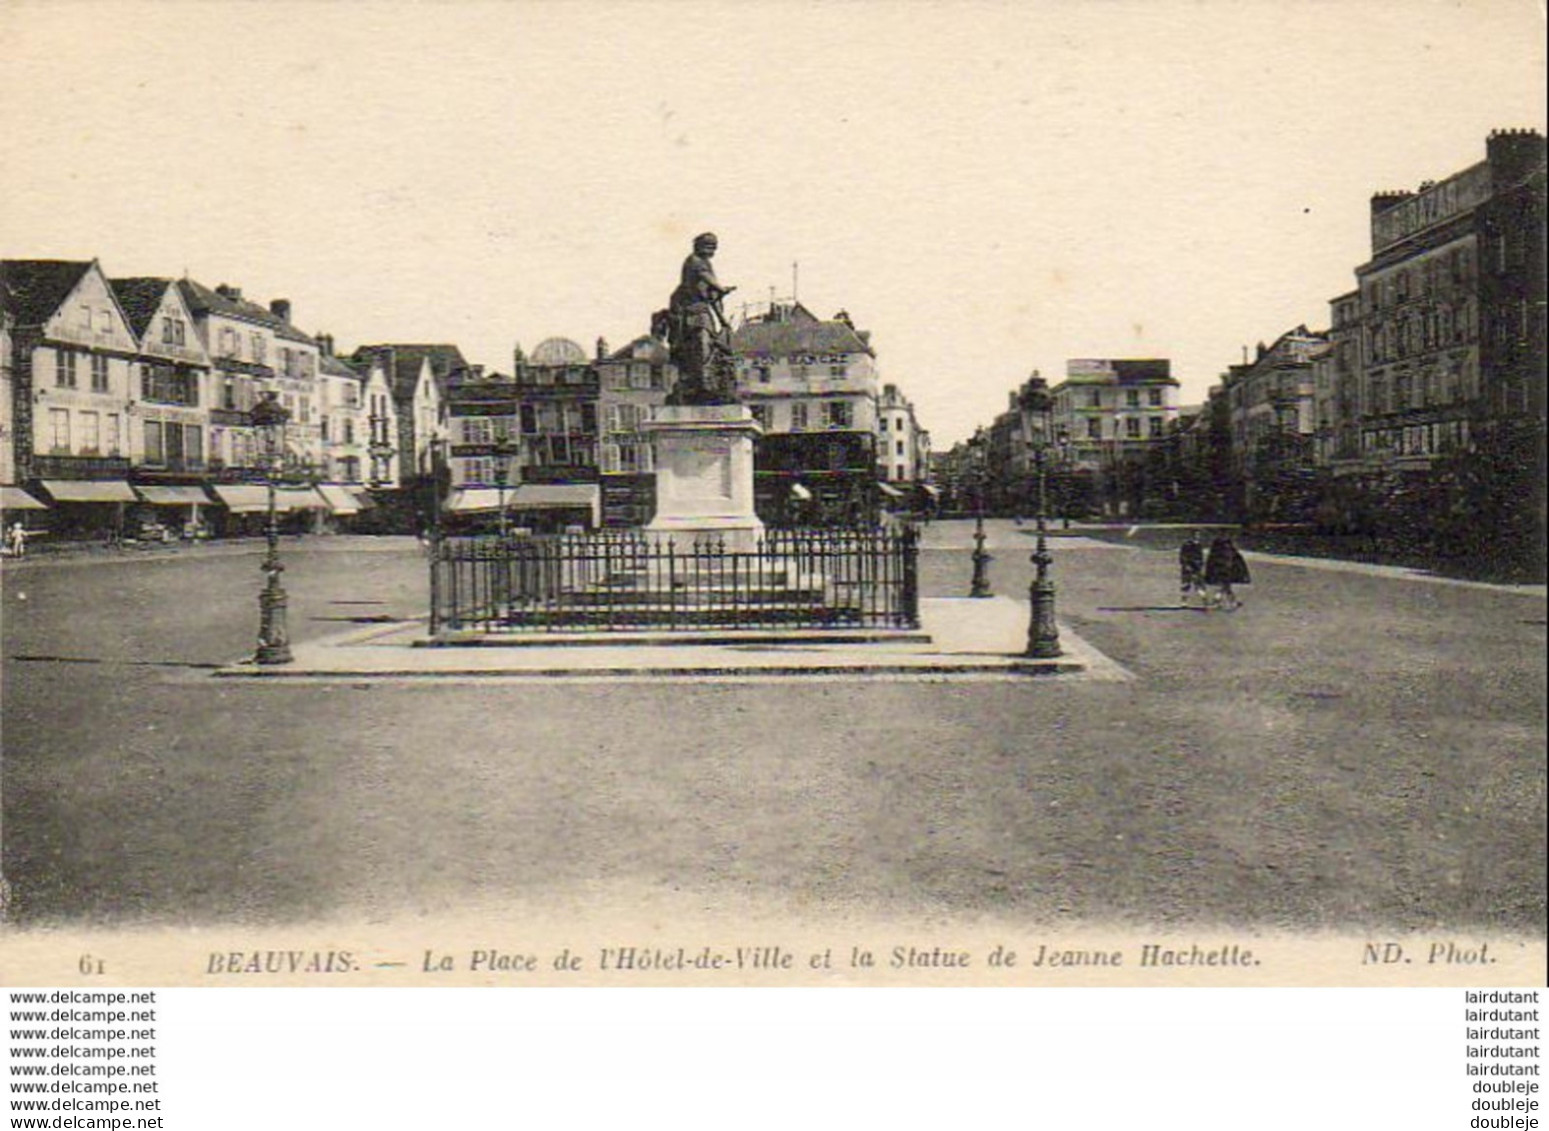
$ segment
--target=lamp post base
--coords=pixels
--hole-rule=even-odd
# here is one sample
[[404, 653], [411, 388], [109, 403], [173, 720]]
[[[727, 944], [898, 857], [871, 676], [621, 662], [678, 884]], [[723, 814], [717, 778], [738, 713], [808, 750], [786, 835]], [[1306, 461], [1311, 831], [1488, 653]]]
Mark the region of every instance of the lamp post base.
[[1034, 581], [1030, 587], [1030, 603], [1031, 609], [1026, 656], [1039, 659], [1056, 658], [1064, 654], [1059, 642], [1059, 634], [1055, 618], [1055, 585], [1047, 577]]
[[987, 573], [988, 564], [993, 558], [984, 548], [985, 537], [982, 514], [976, 520], [974, 539], [974, 550], [972, 555], [973, 569], [969, 597], [977, 599], [988, 598], [992, 596]]
[[270, 580], [259, 596], [260, 614], [260, 630], [255, 662], [260, 665], [276, 665], [290, 663], [293, 659], [288, 639], [287, 612], [288, 599], [275, 574], [271, 574]]

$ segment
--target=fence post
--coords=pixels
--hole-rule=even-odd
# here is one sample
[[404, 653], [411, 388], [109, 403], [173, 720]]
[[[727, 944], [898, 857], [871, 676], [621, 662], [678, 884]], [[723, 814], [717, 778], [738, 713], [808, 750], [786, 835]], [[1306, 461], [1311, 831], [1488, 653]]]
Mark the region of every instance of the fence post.
[[433, 639], [439, 635], [441, 624], [441, 556], [442, 542], [439, 529], [433, 529], [429, 541], [430, 578], [430, 595], [429, 635]]
[[905, 626], [918, 628], [919, 624], [918, 549], [918, 530], [912, 523], [905, 526], [900, 538], [902, 558], [902, 601]]

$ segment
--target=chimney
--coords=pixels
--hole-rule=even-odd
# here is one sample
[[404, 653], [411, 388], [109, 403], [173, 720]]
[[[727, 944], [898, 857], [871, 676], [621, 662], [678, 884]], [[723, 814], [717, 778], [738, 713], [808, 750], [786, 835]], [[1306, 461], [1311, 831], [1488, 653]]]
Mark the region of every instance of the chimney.
[[230, 286], [224, 283], [220, 283], [216, 289], [216, 293], [222, 297], [234, 302], [238, 302], [242, 301], [242, 292], [240, 288]]
[[1493, 131], [1487, 138], [1487, 158], [1491, 172], [1492, 187], [1498, 192], [1522, 180], [1532, 168], [1544, 162], [1546, 146], [1545, 137], [1531, 129], [1506, 129]]
[[289, 299], [278, 298], [271, 301], [269, 305], [270, 312], [282, 321], [288, 324], [291, 320], [291, 303]]
[[320, 354], [324, 357], [329, 357], [333, 356], [333, 344], [331, 335], [319, 332], [314, 338], [318, 346]]
[[605, 338], [599, 336], [596, 340], [596, 359], [600, 361], [605, 360], [608, 354], [608, 345]]
[[1412, 191], [1405, 190], [1391, 190], [1372, 194], [1370, 202], [1370, 215], [1374, 217], [1390, 209], [1415, 195]]

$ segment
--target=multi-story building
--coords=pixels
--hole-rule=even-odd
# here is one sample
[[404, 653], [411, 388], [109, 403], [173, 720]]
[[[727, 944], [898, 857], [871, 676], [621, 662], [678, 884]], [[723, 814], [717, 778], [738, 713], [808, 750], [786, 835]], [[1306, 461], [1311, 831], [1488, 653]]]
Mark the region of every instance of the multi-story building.
[[1130, 513], [1147, 503], [1150, 490], [1144, 472], [1153, 452], [1163, 447], [1178, 413], [1178, 382], [1172, 375], [1169, 359], [1068, 359], [1065, 379], [1052, 388], [1054, 434], [1061, 440], [1060, 460], [1066, 479], [1081, 479], [1083, 497], [1095, 497], [1093, 503], [1114, 514]]
[[132, 431], [142, 441], [131, 451], [132, 477], [143, 504], [141, 518], [176, 528], [188, 523], [201, 524], [201, 510], [207, 505], [210, 380], [210, 362], [180, 288], [169, 278], [141, 277], [110, 281], [139, 344], [134, 412], [137, 425]]
[[391, 385], [396, 429], [396, 471], [401, 487], [420, 487], [435, 474], [439, 450], [448, 439], [447, 390], [469, 367], [456, 345], [386, 343], [360, 346], [349, 358], [358, 369], [368, 369], [374, 362], [381, 365]]
[[599, 369], [575, 341], [552, 337], [539, 343], [530, 357], [518, 346], [513, 350], [514, 372], [509, 378], [472, 369], [464, 373], [453, 396], [456, 427], [454, 453], [460, 460], [453, 479], [460, 478], [450, 506], [454, 513], [487, 514], [503, 506], [516, 524], [539, 531], [598, 526], [603, 522], [599, 466]]
[[1322, 467], [1359, 457], [1361, 335], [1360, 292], [1354, 289], [1330, 301], [1331, 324], [1326, 348], [1313, 353], [1315, 460]]
[[1486, 141], [1486, 159], [1439, 182], [1425, 181], [1417, 191], [1380, 192], [1371, 199], [1371, 259], [1356, 268], [1359, 298], [1358, 327], [1338, 313], [1349, 297], [1336, 298], [1336, 338], [1341, 325], [1362, 344], [1343, 376], [1353, 412], [1336, 453], [1342, 470], [1424, 470], [1439, 456], [1469, 447], [1477, 430], [1499, 420], [1543, 419], [1545, 138], [1534, 131], [1496, 131]]
[[1313, 358], [1327, 349], [1328, 335], [1324, 332], [1312, 332], [1303, 325], [1281, 335], [1272, 345], [1258, 344], [1254, 360], [1230, 366], [1223, 378], [1230, 414], [1233, 449], [1247, 459], [1270, 444], [1299, 447], [1309, 446], [1315, 429], [1315, 394]]
[[868, 332], [857, 330], [846, 312], [828, 320], [820, 320], [798, 302], [772, 304], [767, 314], [746, 321], [731, 334], [737, 362], [739, 395], [765, 430], [755, 449], [755, 501], [761, 519], [775, 525], [805, 522], [864, 523], [874, 518], [877, 510], [877, 370]]
[[667, 345], [655, 338], [643, 335], [617, 351], [609, 352], [603, 342], [598, 343], [600, 454], [599, 463], [603, 524], [610, 526], [645, 526], [655, 513], [655, 473], [652, 442], [641, 426], [664, 401], [676, 381], [676, 368], [670, 363]]
[[1178, 381], [1172, 377], [1169, 359], [1069, 359], [1066, 364], [1066, 379], [1052, 388], [1055, 431], [1066, 435], [1072, 457], [1080, 464], [1097, 468], [1116, 453], [1130, 452], [1163, 438], [1177, 413]]
[[318, 423], [325, 476], [331, 482], [350, 485], [365, 485], [371, 476], [371, 430], [364, 374], [335, 355], [333, 337], [328, 334], [319, 334], [316, 339], [319, 351], [318, 368]]
[[138, 501], [128, 481], [131, 462], [131, 420], [140, 344], [101, 266], [94, 261], [8, 260], [0, 264], [0, 302], [9, 325], [11, 414], [8, 432], [16, 483], [40, 488], [53, 513], [57, 531], [122, 532], [125, 506]]
[[901, 489], [926, 483], [929, 477], [930, 440], [928, 431], [920, 426], [912, 403], [895, 384], [885, 384], [877, 400], [877, 473], [879, 481], [889, 483]]

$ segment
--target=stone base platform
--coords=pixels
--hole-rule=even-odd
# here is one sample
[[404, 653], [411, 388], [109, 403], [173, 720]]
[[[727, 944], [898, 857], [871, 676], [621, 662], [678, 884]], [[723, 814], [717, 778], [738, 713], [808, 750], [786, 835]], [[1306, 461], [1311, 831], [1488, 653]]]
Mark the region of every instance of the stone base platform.
[[701, 633], [500, 633], [432, 643], [421, 621], [376, 627], [322, 640], [293, 644], [294, 663], [264, 668], [247, 661], [216, 670], [217, 678], [348, 680], [478, 679], [608, 681], [661, 681], [681, 678], [715, 681], [814, 679], [1020, 680], [1029, 677], [1117, 681], [1133, 679], [1130, 673], [1061, 624], [1062, 657], [1044, 660], [1022, 657], [1028, 617], [1026, 604], [1003, 597], [987, 599], [949, 598], [921, 600], [921, 630], [710, 631]]

